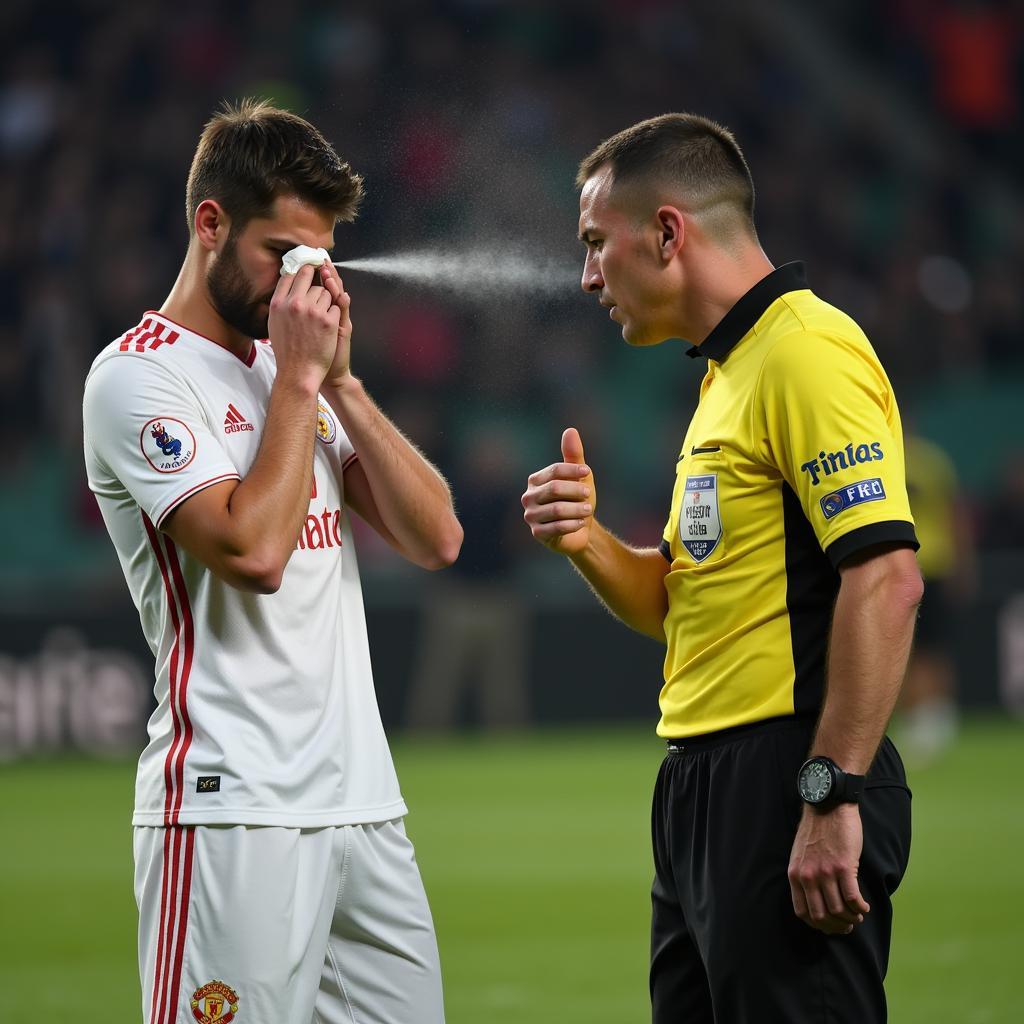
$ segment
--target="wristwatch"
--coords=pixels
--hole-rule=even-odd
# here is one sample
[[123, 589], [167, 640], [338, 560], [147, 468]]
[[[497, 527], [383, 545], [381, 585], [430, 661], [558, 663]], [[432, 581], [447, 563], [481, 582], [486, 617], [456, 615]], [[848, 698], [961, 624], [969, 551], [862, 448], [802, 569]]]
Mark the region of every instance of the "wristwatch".
[[816, 809], [826, 810], [840, 803], [859, 803], [865, 776], [844, 772], [831, 758], [824, 756], [815, 756], [804, 762], [799, 771], [797, 779], [797, 789], [802, 800]]

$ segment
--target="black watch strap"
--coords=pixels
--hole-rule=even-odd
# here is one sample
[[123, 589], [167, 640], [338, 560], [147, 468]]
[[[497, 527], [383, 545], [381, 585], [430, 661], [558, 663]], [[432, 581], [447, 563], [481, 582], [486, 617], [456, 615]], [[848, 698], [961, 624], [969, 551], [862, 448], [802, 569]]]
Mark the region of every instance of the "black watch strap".
[[[799, 794], [804, 801], [817, 810], [825, 811], [841, 803], [859, 803], [865, 780], [864, 776], [846, 772], [827, 756], [818, 755], [808, 759], [801, 767], [797, 781]], [[828, 780], [827, 792], [823, 793], [823, 783]]]
[[843, 803], [859, 803], [864, 786], [865, 776], [845, 772], [837, 768], [837, 785], [832, 804]]

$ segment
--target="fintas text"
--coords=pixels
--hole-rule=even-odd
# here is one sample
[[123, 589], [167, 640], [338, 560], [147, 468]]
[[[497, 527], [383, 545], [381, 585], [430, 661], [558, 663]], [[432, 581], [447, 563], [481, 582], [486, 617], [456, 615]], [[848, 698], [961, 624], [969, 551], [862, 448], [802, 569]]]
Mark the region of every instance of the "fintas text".
[[812, 487], [817, 485], [821, 479], [839, 471], [847, 469], [859, 464], [883, 460], [884, 454], [880, 442], [856, 444], [850, 443], [843, 448], [835, 451], [819, 451], [818, 456], [800, 465], [801, 472], [810, 474]]

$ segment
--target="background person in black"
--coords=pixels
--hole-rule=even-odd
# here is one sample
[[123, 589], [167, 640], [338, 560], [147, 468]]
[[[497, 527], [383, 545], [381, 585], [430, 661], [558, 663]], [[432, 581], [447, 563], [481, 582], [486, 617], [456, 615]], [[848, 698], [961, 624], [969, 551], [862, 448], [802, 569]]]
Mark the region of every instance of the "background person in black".
[[[580, 166], [580, 237], [588, 249], [581, 286], [599, 297], [631, 346], [654, 345], [673, 337], [696, 340], [711, 361], [694, 422], [679, 460], [707, 454], [676, 486], [673, 507], [700, 502], [711, 542], [680, 545], [670, 520], [665, 550], [630, 548], [597, 522], [595, 482], [575, 428], [562, 434], [562, 460], [531, 475], [522, 501], [534, 538], [570, 559], [611, 611], [633, 628], [668, 644], [660, 733], [671, 741], [655, 794], [651, 988], [654, 1022], [876, 1022], [886, 1018], [884, 988], [891, 923], [890, 897], [906, 868], [910, 834], [909, 797], [899, 756], [884, 734], [904, 673], [922, 586], [903, 476], [899, 416], [883, 371], [857, 324], [810, 293], [798, 263], [775, 270], [761, 249], [753, 225], [753, 185], [743, 156], [729, 132], [694, 115], [665, 115], [629, 128], [598, 147]], [[828, 487], [798, 467], [818, 450], [819, 435], [863, 430], [863, 463], [877, 458], [866, 440], [879, 437], [877, 463], [870, 471], [833, 453]], [[855, 778], [847, 791], [837, 775], [829, 799], [808, 771], [798, 793], [796, 773], [808, 756], [825, 757]], [[795, 599], [796, 558], [811, 564], [816, 586]], [[810, 622], [820, 629], [809, 661], [798, 654], [797, 634]], [[751, 656], [734, 670], [729, 660], [743, 644]], [[746, 604], [751, 613], [737, 620], [735, 605]]]
[[457, 573], [426, 608], [407, 706], [407, 723], [416, 730], [438, 731], [462, 725], [473, 719], [485, 730], [525, 728], [529, 718], [527, 663], [529, 653], [527, 619], [520, 594], [510, 580], [510, 569], [523, 544], [527, 544], [507, 498], [521, 474], [512, 439], [503, 432], [481, 425], [461, 441], [452, 476], [453, 493], [459, 491], [460, 521], [466, 531]]

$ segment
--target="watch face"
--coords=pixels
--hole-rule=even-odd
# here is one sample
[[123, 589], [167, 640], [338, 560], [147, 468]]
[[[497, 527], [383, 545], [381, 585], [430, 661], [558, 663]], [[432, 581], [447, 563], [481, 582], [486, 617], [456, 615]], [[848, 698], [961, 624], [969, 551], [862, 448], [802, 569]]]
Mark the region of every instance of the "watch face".
[[821, 802], [829, 796], [833, 783], [832, 776], [825, 762], [814, 760], [804, 766], [799, 776], [799, 787], [801, 798], [810, 803], [816, 804]]

